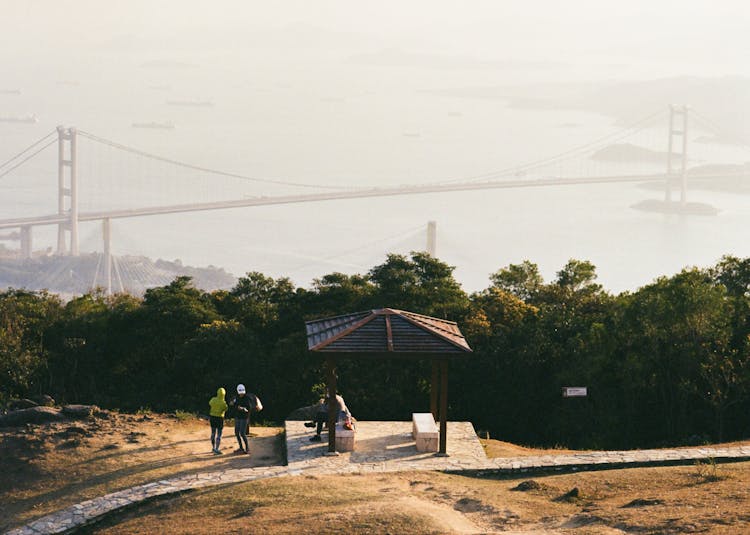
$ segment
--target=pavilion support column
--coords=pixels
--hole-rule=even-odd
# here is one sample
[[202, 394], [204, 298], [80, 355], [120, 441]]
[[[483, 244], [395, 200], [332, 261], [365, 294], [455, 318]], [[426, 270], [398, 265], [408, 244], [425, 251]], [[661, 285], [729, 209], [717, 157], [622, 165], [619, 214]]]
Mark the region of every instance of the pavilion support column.
[[433, 358], [431, 361], [432, 369], [430, 396], [430, 411], [435, 419], [438, 420], [438, 403], [439, 381], [439, 377], [440, 369], [438, 360]]
[[326, 361], [327, 375], [328, 399], [328, 454], [335, 454], [335, 426], [337, 418], [337, 403], [336, 398], [337, 388], [336, 365], [336, 359], [333, 357], [327, 357]]
[[441, 386], [440, 391], [440, 420], [439, 443], [439, 456], [447, 456], [447, 421], [448, 403], [447, 399], [448, 395], [448, 360], [444, 359], [440, 363]]

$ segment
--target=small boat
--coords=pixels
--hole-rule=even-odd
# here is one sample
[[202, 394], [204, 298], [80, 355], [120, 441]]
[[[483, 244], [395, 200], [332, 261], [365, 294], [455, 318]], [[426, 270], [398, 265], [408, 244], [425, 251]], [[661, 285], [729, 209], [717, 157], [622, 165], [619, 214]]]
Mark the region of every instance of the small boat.
[[23, 116], [0, 116], [0, 122], [11, 123], [38, 123], [38, 117], [34, 114]]
[[171, 130], [175, 129], [175, 125], [170, 121], [165, 122], [134, 122], [131, 126], [135, 128], [165, 129]]
[[205, 107], [211, 107], [214, 105], [213, 102], [207, 100], [189, 99], [182, 100], [166, 100], [167, 105], [180, 106]]

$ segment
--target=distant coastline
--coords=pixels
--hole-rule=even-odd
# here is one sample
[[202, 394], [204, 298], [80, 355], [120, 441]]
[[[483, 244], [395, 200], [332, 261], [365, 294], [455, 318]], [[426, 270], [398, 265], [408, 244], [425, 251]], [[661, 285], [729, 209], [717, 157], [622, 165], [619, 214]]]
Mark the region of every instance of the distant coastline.
[[[8, 249], [0, 244], [0, 287], [25, 288], [29, 290], [45, 290], [65, 296], [79, 295], [92, 291], [93, 288], [106, 286], [106, 278], [100, 253], [83, 254], [78, 257], [50, 255], [43, 253], [37, 253], [30, 259], [19, 258], [17, 251]], [[116, 256], [112, 276], [112, 290], [120, 292], [122, 287], [128, 294], [141, 295], [149, 288], [168, 284], [179, 276], [189, 276], [193, 278], [195, 286], [207, 291], [230, 288], [236, 283], [237, 278], [223, 269], [212, 266], [204, 267], [195, 267], [183, 265], [179, 260], [169, 261], [160, 259], [153, 260], [144, 256]]]

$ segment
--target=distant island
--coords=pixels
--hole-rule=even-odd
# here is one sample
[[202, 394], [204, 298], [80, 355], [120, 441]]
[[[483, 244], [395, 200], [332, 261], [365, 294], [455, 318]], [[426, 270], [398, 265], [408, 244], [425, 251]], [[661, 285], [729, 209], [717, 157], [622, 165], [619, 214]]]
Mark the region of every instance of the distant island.
[[[76, 257], [52, 255], [39, 255], [27, 260], [19, 258], [17, 253], [0, 245], [0, 288], [24, 288], [30, 290], [46, 290], [66, 296], [80, 295], [90, 291], [96, 287], [104, 287], [106, 283], [102, 255], [98, 253], [84, 254]], [[113, 291], [123, 291], [135, 295], [141, 295], [149, 288], [168, 284], [179, 276], [189, 276], [193, 278], [195, 286], [206, 291], [230, 288], [236, 284], [236, 277], [222, 269], [213, 266], [203, 267], [184, 266], [180, 260], [168, 261], [159, 259], [155, 261], [143, 256], [117, 256], [113, 265], [112, 282]]]
[[[590, 160], [615, 162], [628, 161], [655, 162], [657, 163], [666, 162], [668, 154], [666, 151], [657, 151], [628, 143], [621, 143], [607, 146], [597, 151], [590, 156]], [[673, 153], [673, 157], [679, 157], [679, 154]]]
[[650, 199], [636, 203], [630, 207], [643, 211], [672, 214], [695, 215], [717, 215], [720, 210], [709, 204], [697, 202], [687, 202], [683, 204], [678, 201], [669, 201]]
[[647, 114], [667, 110], [670, 104], [687, 104], [701, 116], [702, 123], [714, 125], [718, 131], [700, 141], [728, 145], [747, 144], [750, 139], [750, 125], [746, 119], [750, 110], [750, 77], [733, 76], [719, 77], [701, 77], [679, 76], [639, 81], [602, 83], [583, 82], [567, 83], [555, 82], [538, 84], [477, 86], [425, 91], [441, 97], [490, 99], [503, 101], [508, 108], [530, 110], [574, 110], [599, 113], [614, 118], [616, 126], [625, 126]]
[[[707, 164], [695, 166], [688, 169], [687, 176], [689, 189], [699, 189], [711, 191], [722, 191], [735, 193], [750, 194], [750, 163], [745, 164]], [[664, 189], [663, 183], [657, 182], [646, 182], [639, 185], [641, 189], [658, 191]], [[675, 180], [674, 187], [680, 187]]]

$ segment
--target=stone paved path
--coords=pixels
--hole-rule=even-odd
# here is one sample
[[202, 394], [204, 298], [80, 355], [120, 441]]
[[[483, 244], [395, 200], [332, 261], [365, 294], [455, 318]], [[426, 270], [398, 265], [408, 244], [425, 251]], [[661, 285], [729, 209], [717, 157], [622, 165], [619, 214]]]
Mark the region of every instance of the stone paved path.
[[62, 533], [93, 522], [109, 513], [151, 498], [209, 486], [286, 476], [410, 471], [414, 470], [506, 472], [537, 470], [582, 470], [596, 468], [661, 464], [674, 464], [702, 459], [731, 460], [750, 460], [750, 445], [727, 448], [701, 447], [678, 449], [585, 452], [585, 453], [487, 459], [471, 424], [467, 422], [448, 422], [448, 458], [416, 452], [411, 436], [411, 422], [358, 422], [356, 451], [331, 457], [321, 455], [327, 450], [327, 443], [310, 443], [311, 430], [304, 427], [302, 422], [286, 422], [288, 466], [233, 469], [175, 477], [130, 488], [79, 503], [36, 520], [20, 528], [9, 531], [6, 535], [29, 535]]

